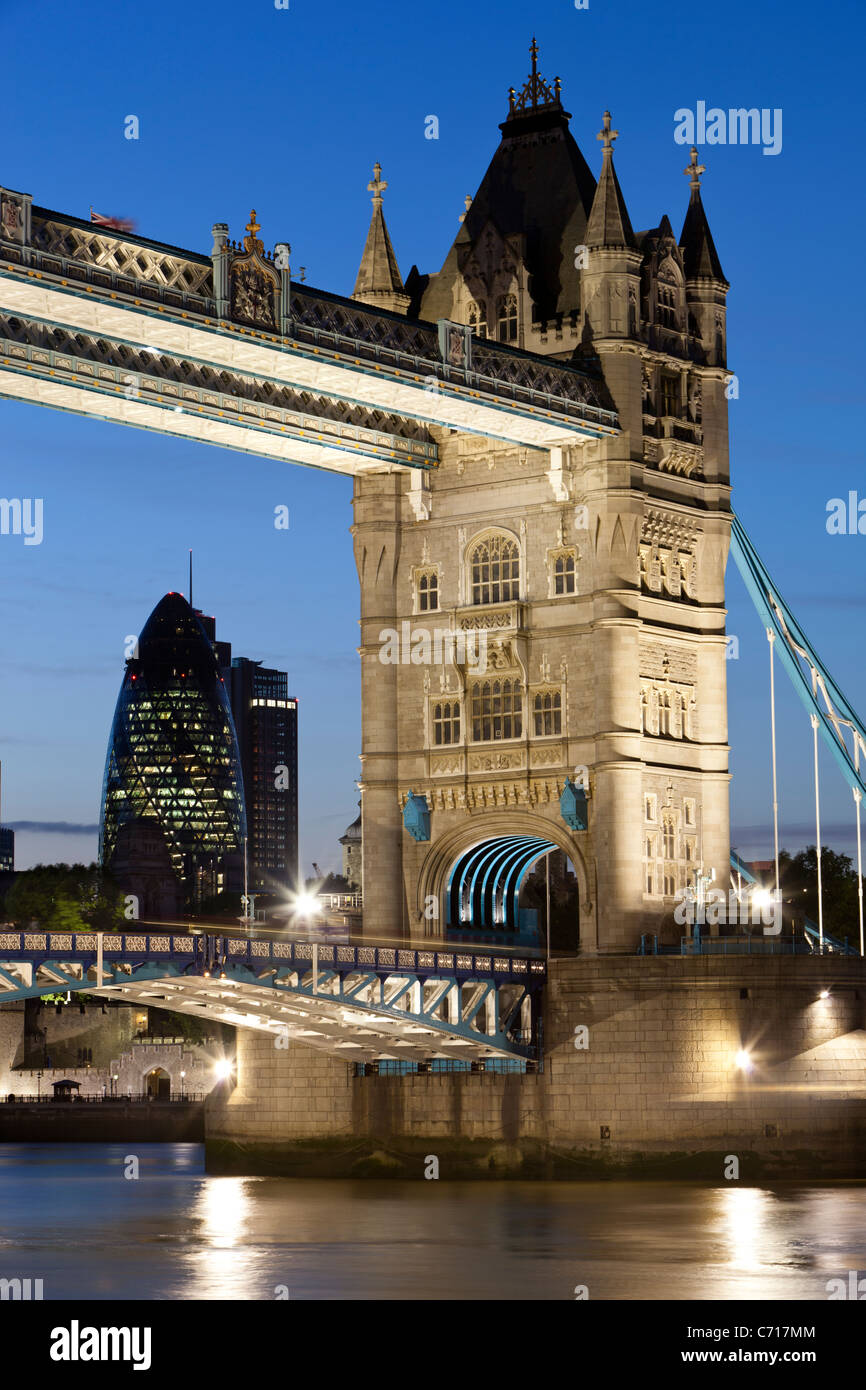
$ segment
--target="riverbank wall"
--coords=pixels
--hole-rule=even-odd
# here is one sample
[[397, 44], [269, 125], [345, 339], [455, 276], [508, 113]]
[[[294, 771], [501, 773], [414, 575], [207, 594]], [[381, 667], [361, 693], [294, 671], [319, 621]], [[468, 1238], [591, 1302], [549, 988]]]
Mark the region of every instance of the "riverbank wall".
[[204, 1138], [204, 1102], [110, 1101], [81, 1102], [46, 1102], [18, 1101], [0, 1104], [0, 1142], [42, 1143], [49, 1142], [91, 1143], [109, 1142], [152, 1143], [201, 1142]]

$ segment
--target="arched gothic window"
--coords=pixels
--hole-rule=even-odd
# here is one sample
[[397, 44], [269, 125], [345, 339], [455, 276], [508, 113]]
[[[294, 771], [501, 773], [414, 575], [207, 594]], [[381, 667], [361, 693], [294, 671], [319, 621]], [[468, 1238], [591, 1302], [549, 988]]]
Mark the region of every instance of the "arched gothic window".
[[438, 571], [431, 570], [420, 573], [417, 580], [418, 612], [430, 612], [439, 611]]
[[468, 308], [468, 323], [471, 330], [476, 336], [483, 337], [487, 337], [486, 305], [482, 302], [470, 301]]
[[433, 724], [434, 746], [440, 746], [459, 743], [460, 739], [460, 706], [459, 701], [435, 703], [433, 710]]
[[516, 600], [519, 596], [519, 571], [520, 565], [519, 548], [517, 542], [499, 533], [483, 538], [474, 545], [470, 557], [472, 604], [491, 604]]
[[574, 594], [576, 587], [575, 558], [573, 553], [563, 553], [555, 557], [554, 564], [554, 595]]
[[666, 861], [671, 861], [675, 859], [675, 843], [676, 835], [674, 818], [670, 815], [664, 815], [662, 824], [663, 842], [663, 856]]
[[474, 742], [493, 741], [520, 737], [522, 733], [522, 687], [519, 679], [506, 678], [485, 680], [474, 683], [471, 688], [472, 737]]
[[661, 326], [675, 330], [677, 326], [677, 305], [675, 289], [670, 285], [659, 282], [657, 290], [658, 321]]
[[518, 334], [518, 310], [516, 295], [510, 294], [501, 297], [498, 301], [497, 310], [497, 335], [500, 341], [507, 342], [516, 341]]

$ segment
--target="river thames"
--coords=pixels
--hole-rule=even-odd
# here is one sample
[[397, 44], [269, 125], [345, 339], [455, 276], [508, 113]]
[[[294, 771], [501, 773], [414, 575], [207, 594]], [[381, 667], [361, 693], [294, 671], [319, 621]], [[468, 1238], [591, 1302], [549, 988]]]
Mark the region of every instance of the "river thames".
[[827, 1281], [866, 1269], [866, 1183], [786, 1184], [748, 1187], [694, 1183], [475, 1183], [305, 1180], [208, 1176], [200, 1145], [0, 1144], [0, 1278], [42, 1279], [44, 1300], [490, 1299], [747, 1300], [828, 1300]]

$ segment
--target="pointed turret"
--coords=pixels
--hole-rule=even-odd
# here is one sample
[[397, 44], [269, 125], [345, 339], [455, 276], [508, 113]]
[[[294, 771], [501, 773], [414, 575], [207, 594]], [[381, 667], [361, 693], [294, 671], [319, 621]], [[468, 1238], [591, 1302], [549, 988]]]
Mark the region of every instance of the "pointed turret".
[[687, 279], [710, 279], [727, 284], [713, 240], [701, 199], [700, 177], [705, 171], [705, 166], [699, 165], [697, 148], [693, 146], [690, 153], [690, 163], [683, 172], [690, 177], [690, 200], [679, 242]]
[[620, 132], [611, 129], [611, 113], [605, 110], [603, 118], [603, 129], [596, 138], [603, 141], [603, 163], [586, 230], [586, 246], [591, 247], [619, 248], [636, 246], [634, 236], [624, 199], [613, 164], [613, 142]]
[[367, 187], [372, 193], [373, 212], [353, 294], [354, 299], [382, 308], [404, 313], [409, 303], [400, 274], [396, 258], [384, 218], [382, 193], [389, 184], [381, 179], [381, 165], [377, 162], [374, 167], [374, 177]]

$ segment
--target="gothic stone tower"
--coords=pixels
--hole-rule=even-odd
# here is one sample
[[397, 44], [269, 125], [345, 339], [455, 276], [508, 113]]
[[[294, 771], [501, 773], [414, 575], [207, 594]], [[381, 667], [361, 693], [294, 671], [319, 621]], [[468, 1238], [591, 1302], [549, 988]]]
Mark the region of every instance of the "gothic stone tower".
[[[727, 884], [729, 852], [724, 583], [729, 534], [725, 281], [703, 208], [696, 150], [689, 165], [690, 201], [678, 243], [666, 216], [650, 231], [634, 232], [614, 167], [609, 112], [603, 117], [601, 170], [597, 184], [570, 133], [558, 79], [552, 89], [538, 73], [533, 41], [531, 75], [518, 95], [512, 89], [501, 141], [439, 273], [411, 272], [404, 286], [384, 221], [379, 170], [373, 184], [373, 218], [354, 297], [425, 321], [450, 320], [470, 325], [474, 334], [593, 371], [618, 414], [620, 433], [563, 450], [552, 469], [551, 453], [433, 427], [441, 457], [420, 509], [405, 473], [366, 475], [356, 480], [354, 542], [361, 589], [362, 799], [366, 934], [378, 937], [445, 935], [454, 921], [453, 870], [476, 845], [524, 841], [564, 849], [574, 865], [579, 888], [581, 952], [633, 952], [643, 931], [681, 936], [672, 916], [676, 895], [702, 867]], [[487, 669], [467, 658], [419, 664], [382, 662], [382, 633], [404, 625], [484, 634]], [[581, 780], [588, 786], [586, 828], [566, 823], [559, 800], [567, 779]], [[426, 838], [408, 834], [402, 814], [410, 793], [428, 807]]]

